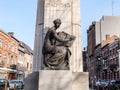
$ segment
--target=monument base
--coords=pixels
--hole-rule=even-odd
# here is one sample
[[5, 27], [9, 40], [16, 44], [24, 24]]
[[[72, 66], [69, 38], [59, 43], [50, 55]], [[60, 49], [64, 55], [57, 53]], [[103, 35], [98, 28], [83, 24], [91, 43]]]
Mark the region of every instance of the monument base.
[[89, 83], [88, 76], [88, 72], [73, 72], [65, 70], [41, 70], [38, 72], [34, 72], [25, 79], [25, 89], [23, 90], [89, 90]]

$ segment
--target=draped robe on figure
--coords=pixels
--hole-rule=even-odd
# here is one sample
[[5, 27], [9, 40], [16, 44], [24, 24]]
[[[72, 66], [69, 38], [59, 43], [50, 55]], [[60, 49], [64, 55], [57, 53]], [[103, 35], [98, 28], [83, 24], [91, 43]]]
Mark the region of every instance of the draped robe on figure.
[[[45, 67], [49, 68], [50, 69], [69, 69], [69, 59], [71, 55], [71, 53], [69, 49], [69, 47], [71, 47], [75, 39], [75, 37], [75, 36], [69, 34], [64, 32], [58, 32], [57, 35], [62, 39], [69, 39], [69, 41], [67, 42], [61, 42], [57, 40], [54, 38], [53, 38], [47, 42], [51, 43], [51, 45], [53, 45], [54, 50], [51, 50], [54, 52], [50, 53], [52, 52], [48, 52], [44, 53], [44, 63]], [[44, 46], [43, 50], [47, 49], [50, 47], [46, 47]], [[70, 40], [70, 38], [74, 38], [74, 39]], [[58, 50], [57, 52], [55, 51]]]

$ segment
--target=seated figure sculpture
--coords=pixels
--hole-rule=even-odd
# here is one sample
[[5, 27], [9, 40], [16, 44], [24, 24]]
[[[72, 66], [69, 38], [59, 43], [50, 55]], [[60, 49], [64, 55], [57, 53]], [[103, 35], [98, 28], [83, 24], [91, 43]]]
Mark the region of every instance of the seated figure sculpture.
[[54, 25], [53, 27], [49, 28], [47, 32], [44, 40], [43, 51], [42, 50], [43, 54], [43, 65], [44, 65], [43, 69], [61, 70], [68, 70], [69, 68], [69, 59], [71, 55], [71, 53], [69, 49], [69, 48], [73, 43], [75, 39], [75, 36], [69, 34], [64, 32], [56, 32], [57, 28], [59, 28], [61, 24], [61, 20], [59, 19], [57, 19], [53, 21]]

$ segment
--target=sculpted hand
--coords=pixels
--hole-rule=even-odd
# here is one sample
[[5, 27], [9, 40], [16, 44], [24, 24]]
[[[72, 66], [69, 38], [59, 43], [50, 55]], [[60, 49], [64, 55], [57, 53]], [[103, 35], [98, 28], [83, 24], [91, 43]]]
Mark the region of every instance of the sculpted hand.
[[75, 37], [70, 37], [69, 41], [70, 39], [70, 41], [75, 39]]

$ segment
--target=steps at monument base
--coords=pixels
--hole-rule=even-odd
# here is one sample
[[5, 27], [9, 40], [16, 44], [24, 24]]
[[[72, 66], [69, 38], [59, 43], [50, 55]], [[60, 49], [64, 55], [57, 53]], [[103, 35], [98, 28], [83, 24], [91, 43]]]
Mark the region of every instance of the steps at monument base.
[[88, 72], [73, 72], [66, 70], [41, 70], [38, 72], [34, 72], [26, 78], [25, 82], [27, 85], [27, 87], [25, 87], [25, 90], [89, 90], [89, 85], [88, 81], [89, 83], [88, 76]]

